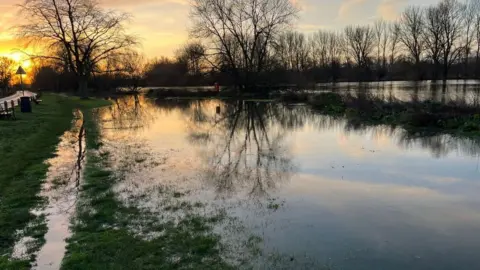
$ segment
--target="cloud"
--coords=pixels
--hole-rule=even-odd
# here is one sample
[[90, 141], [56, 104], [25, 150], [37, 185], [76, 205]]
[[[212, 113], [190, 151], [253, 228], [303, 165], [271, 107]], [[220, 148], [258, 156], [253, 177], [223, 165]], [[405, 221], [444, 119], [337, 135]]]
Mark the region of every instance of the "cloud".
[[104, 0], [100, 3], [104, 6], [117, 8], [115, 7], [123, 7], [128, 6], [135, 7], [139, 5], [150, 4], [152, 3], [158, 6], [160, 5], [169, 4], [177, 4], [185, 6], [190, 4], [190, 0], [134, 0], [136, 1], [128, 0]]
[[406, 0], [383, 0], [379, 5], [377, 8], [377, 15], [383, 19], [392, 21], [397, 19], [400, 15], [400, 12], [404, 5], [406, 5], [408, 1]]
[[299, 24], [298, 27], [299, 30], [303, 32], [316, 32], [323, 29], [329, 29], [330, 27], [324, 25], [318, 24]]
[[367, 1], [365, 0], [345, 0], [341, 5], [338, 12], [338, 16], [340, 19], [344, 19], [351, 15], [351, 14], [355, 7], [356, 7], [365, 3]]

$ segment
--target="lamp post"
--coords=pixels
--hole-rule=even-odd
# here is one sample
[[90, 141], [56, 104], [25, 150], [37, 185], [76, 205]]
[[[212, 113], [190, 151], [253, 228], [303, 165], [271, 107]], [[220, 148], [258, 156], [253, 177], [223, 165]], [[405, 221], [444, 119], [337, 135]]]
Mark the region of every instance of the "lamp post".
[[24, 69], [20, 66], [19, 67], [16, 73], [16, 74], [20, 76], [20, 86], [22, 89], [22, 95], [24, 96], [23, 80], [23, 75], [27, 74], [26, 73]]

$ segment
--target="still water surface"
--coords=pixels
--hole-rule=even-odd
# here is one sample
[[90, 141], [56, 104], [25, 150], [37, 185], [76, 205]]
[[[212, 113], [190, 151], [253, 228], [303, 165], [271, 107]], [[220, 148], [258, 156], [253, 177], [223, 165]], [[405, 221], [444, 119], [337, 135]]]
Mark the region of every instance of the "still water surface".
[[[140, 197], [146, 207], [157, 208], [158, 194], [151, 191], [160, 185], [167, 185], [191, 198], [222, 208], [231, 216], [237, 217], [247, 231], [262, 238], [260, 245], [263, 254], [280, 254], [289, 258], [287, 263], [282, 263], [285, 269], [319, 269], [324, 265], [337, 269], [480, 269], [480, 143], [474, 140], [443, 136], [418, 138], [399, 129], [384, 126], [372, 127], [353, 126], [341, 119], [335, 119], [315, 113], [307, 107], [255, 101], [152, 101], [139, 97], [118, 98], [113, 106], [99, 111], [102, 134], [121, 170], [123, 156], [130, 156], [147, 169], [135, 169], [115, 188], [120, 197], [133, 193]], [[277, 268], [260, 259], [253, 262], [258, 269]], [[235, 241], [233, 236], [224, 235], [225, 241]]]

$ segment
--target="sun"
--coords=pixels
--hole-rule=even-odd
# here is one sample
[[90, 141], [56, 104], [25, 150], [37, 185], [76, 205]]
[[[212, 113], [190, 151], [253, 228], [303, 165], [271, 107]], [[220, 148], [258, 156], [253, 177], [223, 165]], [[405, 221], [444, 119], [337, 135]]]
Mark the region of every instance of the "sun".
[[19, 65], [27, 69], [31, 67], [31, 62], [25, 54], [18, 52], [12, 52], [6, 57], [9, 57], [15, 61]]
[[32, 63], [28, 56], [23, 53], [19, 52], [7, 52], [5, 53], [0, 53], [0, 56], [3, 56], [11, 59], [14, 60], [16, 65], [21, 66], [25, 69], [29, 69], [32, 67]]
[[[32, 62], [27, 55], [21, 52], [1, 52], [0, 50], [0, 57], [5, 57], [9, 58], [14, 61], [14, 65], [12, 68], [12, 72], [15, 73], [20, 65], [24, 69], [27, 73], [24, 77], [24, 81], [25, 83], [29, 83], [31, 81], [32, 77], [31, 78], [32, 72], [34, 67]], [[15, 83], [17, 80], [17, 76], [15, 76], [14, 79]]]

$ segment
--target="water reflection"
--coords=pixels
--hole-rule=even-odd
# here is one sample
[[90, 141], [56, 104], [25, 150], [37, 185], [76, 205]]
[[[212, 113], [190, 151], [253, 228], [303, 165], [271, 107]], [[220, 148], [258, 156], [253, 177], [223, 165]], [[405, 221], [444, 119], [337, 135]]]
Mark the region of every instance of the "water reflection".
[[[250, 190], [252, 194], [264, 194], [268, 186], [276, 186], [269, 179], [274, 178], [281, 182], [289, 178], [295, 167], [290, 149], [293, 142], [288, 138], [292, 132], [313, 128], [322, 131], [341, 131], [345, 136], [369, 134], [375, 138], [391, 138], [400, 148], [408, 149], [422, 148], [428, 150], [434, 158], [442, 158], [454, 153], [476, 157], [480, 155], [480, 140], [471, 138], [462, 138], [449, 135], [412, 133], [393, 126], [373, 126], [367, 123], [351, 122], [341, 118], [334, 118], [313, 112], [306, 106], [293, 106], [269, 102], [247, 101], [187, 100], [158, 100], [154, 102], [146, 99], [142, 95], [115, 100], [115, 105], [103, 113], [103, 120], [111, 123], [108, 129], [123, 129], [129, 133], [138, 129], [147, 129], [162, 117], [167, 117], [179, 112], [182, 116], [188, 139], [192, 147], [200, 148], [207, 169], [206, 174], [211, 184], [215, 182], [219, 193], [227, 194], [237, 189], [234, 184], [245, 187], [246, 179], [252, 184]], [[220, 114], [216, 113], [216, 107], [220, 107]], [[420, 87], [421, 83], [416, 83], [416, 87]], [[438, 84], [431, 84], [432, 88]]]
[[201, 109], [208, 107], [197, 103], [192, 111], [189, 139], [192, 143], [202, 145], [200, 151], [205, 163], [205, 178], [208, 183], [214, 186], [217, 193], [223, 196], [233, 194], [240, 189], [246, 189], [250, 197], [264, 197], [268, 195], [269, 190], [275, 189], [279, 183], [286, 181], [290, 178], [294, 167], [291, 154], [285, 141], [286, 129], [275, 127], [275, 120], [279, 114], [275, 105], [271, 103], [236, 101], [217, 104], [219, 111], [214, 117], [208, 117], [206, 112]]
[[[48, 175], [48, 178], [53, 179], [50, 183], [48, 180], [45, 189], [46, 192], [50, 192], [51, 199], [56, 200], [60, 200], [63, 198], [72, 196], [77, 197], [79, 190], [82, 170], [85, 158], [86, 149], [85, 146], [85, 130], [82, 112], [79, 110], [74, 111], [74, 122], [73, 120], [72, 128], [63, 135], [60, 143], [57, 147], [57, 157], [47, 162], [51, 165]], [[75, 205], [75, 201], [69, 207], [62, 210], [68, 212]]]
[[413, 149], [419, 147], [426, 149], [428, 149], [435, 158], [440, 158], [448, 156], [450, 153], [454, 153], [467, 156], [476, 157], [480, 155], [480, 140], [472, 138], [464, 138], [460, 139], [449, 135], [425, 136], [419, 137], [404, 132], [399, 135], [398, 144], [402, 147], [408, 149]]
[[364, 82], [358, 83], [354, 82], [330, 84], [321, 84], [317, 86], [315, 90], [328, 91], [333, 91], [351, 94], [355, 96], [372, 95], [384, 99], [398, 99], [404, 101], [423, 101], [427, 100], [445, 103], [451, 102], [480, 105], [480, 88], [478, 81], [472, 80], [468, 81], [462, 80], [456, 81], [447, 81], [446, 83], [442, 81], [423, 81], [419, 82], [411, 81], [383, 82]]
[[[341, 269], [428, 269], [438, 264], [445, 265], [445, 269], [467, 269], [479, 261], [471, 252], [480, 248], [480, 238], [474, 235], [480, 226], [478, 172], [479, 144], [477, 140], [445, 135], [415, 134], [393, 126], [373, 126], [318, 114], [305, 106], [290, 106], [271, 102], [202, 100], [163, 100], [154, 102], [143, 98], [128, 97], [116, 103], [116, 108], [102, 110], [104, 135], [117, 146], [125, 143], [132, 145], [133, 152], [121, 150], [123, 154], [136, 159], [139, 167], [149, 163], [145, 156], [156, 155], [165, 159], [159, 164], [134, 172], [126, 178], [124, 189], [134, 190], [133, 200], [139, 201], [163, 214], [165, 207], [158, 198], [163, 196], [158, 187], [166, 183], [173, 187], [178, 200], [203, 202], [214, 204], [238, 217], [263, 238], [262, 249], [266, 253], [278, 251], [289, 255], [289, 261], [281, 266], [290, 269], [300, 269], [308, 263], [301, 258], [309, 257], [324, 262], [330, 258]], [[273, 212], [256, 202], [280, 199], [272, 204]], [[263, 267], [260, 263], [257, 269], [279, 269], [274, 267]], [[144, 148], [148, 150], [146, 155], [137, 154]], [[418, 99], [422, 98], [423, 90], [418, 90]], [[124, 164], [120, 163], [115, 169], [121, 170]]]
[[[232, 150], [231, 144], [239, 144], [244, 148], [253, 149], [257, 148], [266, 149], [288, 149], [284, 138], [290, 133], [307, 128], [312, 128], [322, 131], [336, 130], [341, 131], [346, 135], [363, 135], [370, 134], [375, 138], [392, 138], [400, 148], [409, 149], [420, 147], [427, 150], [436, 158], [444, 157], [452, 153], [458, 153], [474, 157], [480, 155], [480, 143], [478, 139], [431, 133], [413, 133], [394, 126], [373, 126], [369, 123], [362, 123], [357, 121], [351, 122], [344, 119], [321, 115], [312, 111], [306, 106], [293, 106], [267, 102], [260, 102], [238, 101], [234, 102], [208, 101], [177, 101], [171, 100], [167, 102], [156, 102], [161, 110], [170, 111], [180, 109], [188, 121], [189, 125], [189, 139], [192, 144], [201, 145], [209, 144], [217, 145], [218, 152], [243, 153], [244, 151]], [[216, 106], [220, 106], [222, 110], [221, 114], [213, 115]], [[270, 147], [269, 143], [275, 143], [276, 147]], [[211, 155], [218, 157], [219, 153]], [[270, 137], [276, 139], [270, 141]]]
[[59, 269], [66, 250], [66, 240], [70, 235], [69, 227], [71, 218], [75, 209], [81, 185], [81, 181], [86, 150], [85, 147], [85, 130], [82, 112], [78, 110], [74, 112], [74, 118], [71, 129], [64, 133], [57, 148], [56, 156], [48, 161], [50, 166], [47, 174], [47, 178], [42, 191], [42, 196], [48, 199], [48, 207], [42, 212], [37, 214], [45, 214], [47, 217], [47, 222], [48, 230], [45, 236], [45, 243], [38, 254], [35, 269], [42, 270]]
[[155, 107], [149, 102], [145, 102], [145, 96], [137, 95], [121, 98], [115, 97], [111, 99], [114, 105], [102, 110], [101, 116], [103, 122], [110, 122], [109, 129], [120, 129], [130, 131], [147, 128], [155, 119]]

